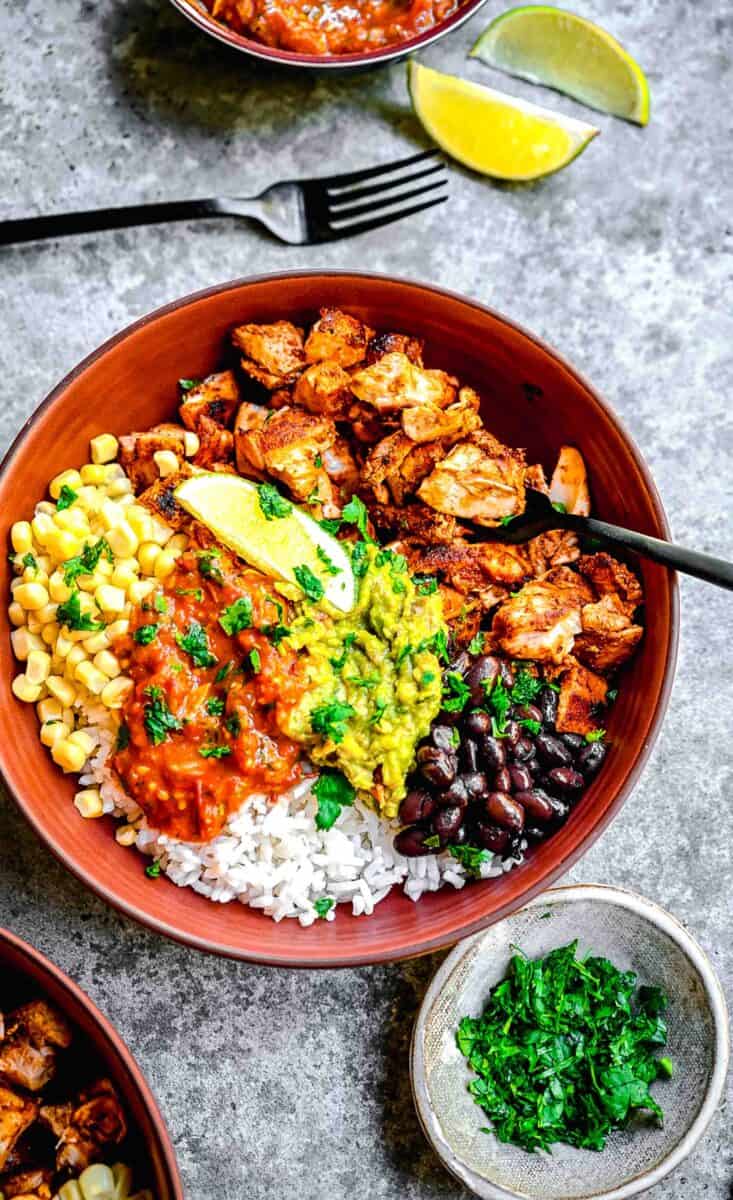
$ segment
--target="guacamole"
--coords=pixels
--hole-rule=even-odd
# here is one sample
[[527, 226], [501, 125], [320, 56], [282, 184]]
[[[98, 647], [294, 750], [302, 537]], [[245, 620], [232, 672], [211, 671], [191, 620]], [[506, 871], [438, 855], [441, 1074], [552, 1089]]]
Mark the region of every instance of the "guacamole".
[[300, 614], [291, 624], [288, 648], [296, 650], [303, 684], [300, 700], [277, 714], [281, 731], [306, 747], [313, 764], [339, 769], [384, 817], [395, 817], [406, 792], [405, 778], [414, 762], [415, 746], [427, 733], [441, 706], [441, 666], [437, 652], [445, 645], [445, 629], [439, 592], [416, 584], [410, 576], [403, 557], [365, 542], [357, 543], [353, 560], [359, 586], [357, 603], [347, 615], [324, 603], [299, 605]]

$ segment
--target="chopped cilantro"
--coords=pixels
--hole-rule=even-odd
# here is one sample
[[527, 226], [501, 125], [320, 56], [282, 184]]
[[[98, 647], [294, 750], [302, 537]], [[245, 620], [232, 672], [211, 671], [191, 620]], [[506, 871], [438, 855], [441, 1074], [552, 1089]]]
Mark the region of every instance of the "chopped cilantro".
[[24, 555], [22, 559], [22, 564], [23, 568], [28, 569], [37, 570], [38, 568], [37, 560], [33, 554], [29, 552]]
[[436, 578], [432, 576], [422, 576], [416, 575], [412, 577], [416, 587], [417, 594], [426, 596], [437, 592], [438, 587], [438, 583]]
[[606, 729], [598, 729], [590, 732], [585, 735], [585, 741], [588, 743], [593, 743], [602, 741], [606, 735]]
[[324, 594], [324, 588], [322, 583], [313, 572], [305, 563], [294, 568], [294, 575], [301, 588], [308, 599], [315, 602], [320, 600]]
[[537, 678], [524, 668], [520, 668], [516, 675], [510, 693], [511, 702], [518, 705], [525, 705], [533, 702], [542, 690], [543, 686], [543, 681]]
[[484, 632], [479, 631], [470, 641], [467, 647], [468, 653], [474, 655], [478, 655], [483, 652], [484, 642]]
[[336, 519], [330, 518], [323, 518], [318, 521], [318, 524], [329, 534], [334, 535], [338, 533], [341, 527], [341, 520], [337, 518]]
[[540, 733], [542, 727], [539, 721], [529, 718], [521, 718], [519, 724], [531, 734], [536, 735]]
[[154, 598], [153, 602], [155, 610], [159, 613], [164, 614], [168, 611], [168, 605], [166, 597], [162, 594], [158, 594]]
[[290, 636], [291, 630], [283, 624], [279, 623], [273, 625], [267, 624], [262, 626], [260, 631], [277, 647], [285, 637]]
[[449, 663], [449, 656], [447, 636], [445, 629], [440, 629], [436, 634], [429, 638], [424, 639], [417, 645], [417, 652], [430, 651], [436, 655], [441, 662]]
[[318, 451], [314, 458], [314, 465], [318, 468], [323, 467], [323, 462], [322, 455]]
[[455, 727], [453, 727], [450, 734], [451, 744], [454, 748], [458, 748], [460, 744], [460, 735], [459, 730]]
[[190, 656], [195, 666], [205, 668], [215, 666], [218, 660], [209, 648], [207, 635], [205, 630], [199, 622], [192, 620], [187, 627], [185, 633], [177, 632], [176, 637], [176, 642], [180, 649]]
[[200, 588], [176, 588], [175, 593], [180, 596], [185, 596], [190, 595], [200, 602], [203, 600], [203, 590]]
[[481, 865], [489, 859], [490, 855], [488, 851], [467, 845], [450, 845], [448, 849], [452, 857], [462, 864], [469, 876], [479, 878]]
[[214, 682], [217, 684], [223, 682], [235, 665], [234, 660], [230, 660], [220, 667], [215, 676]]
[[380, 676], [377, 674], [368, 677], [358, 676], [350, 676], [346, 678], [357, 687], [369, 688], [373, 688], [377, 686], [380, 680]]
[[151, 623], [140, 626], [133, 632], [133, 640], [140, 645], [148, 645], [157, 637], [158, 631], [158, 624]]
[[252, 670], [255, 674], [259, 674], [261, 671], [261, 657], [257, 648], [252, 648], [249, 653], [249, 659]]
[[486, 707], [492, 715], [492, 731], [495, 737], [504, 737], [507, 718], [512, 701], [511, 695], [507, 690], [500, 676], [497, 675], [494, 679], [484, 681], [484, 689], [486, 697]]
[[160, 877], [162, 869], [159, 861], [156, 861], [145, 868], [145, 873], [148, 878], [155, 879]]
[[607, 691], [606, 698], [606, 703], [609, 704], [613, 703], [616, 699], [618, 695], [618, 689], [614, 688]]
[[223, 583], [223, 575], [220, 567], [217, 565], [216, 560], [219, 556], [218, 550], [212, 550], [199, 555], [199, 570], [201, 575], [205, 578], [217, 583]]
[[110, 563], [114, 563], [114, 556], [110, 547], [105, 538], [101, 538], [96, 544], [86, 543], [81, 553], [63, 562], [61, 567], [66, 585], [70, 586], [80, 575], [93, 573], [103, 554]]
[[400, 649], [395, 658], [395, 667], [399, 667], [405, 660], [409, 656], [413, 653], [415, 648], [409, 643]]
[[563, 502], [555, 501], [551, 503], [553, 508], [560, 513], [567, 513], [567, 506]]
[[59, 496], [56, 502], [57, 511], [62, 511], [70, 507], [78, 498], [78, 493], [65, 484], [61, 487]]
[[458, 712], [464, 708], [470, 697], [470, 691], [459, 672], [449, 671], [444, 675], [443, 709], [448, 712]]
[[185, 395], [188, 392], [195, 388], [201, 383], [200, 379], [189, 378], [191, 379], [178, 379], [178, 386], [181, 393]]
[[435, 673], [431, 671], [424, 671], [422, 677], [421, 682], [423, 686], [426, 686], [435, 680]]
[[394, 594], [404, 594], [406, 591], [406, 585], [404, 580], [400, 578], [393, 578], [391, 587]]
[[240, 736], [241, 728], [241, 718], [237, 712], [231, 712], [226, 718], [224, 723], [227, 731], [234, 737]]
[[346, 724], [351, 717], [355, 715], [355, 709], [349, 704], [336, 700], [316, 706], [310, 713], [311, 728], [315, 732], [321, 734], [335, 743], [339, 743], [343, 740], [346, 730]]
[[89, 631], [98, 631], [105, 628], [104, 622], [94, 621], [89, 613], [81, 613], [80, 593], [76, 590], [71, 593], [68, 600], [57, 606], [56, 619], [60, 625], [66, 625], [70, 630]]
[[335, 905], [335, 900], [329, 897], [319, 897], [314, 903], [314, 910], [319, 918], [325, 918], [328, 913]]
[[388, 707], [388, 701], [378, 698], [374, 702], [374, 711], [369, 719], [369, 725], [377, 725], [383, 717]]
[[126, 722], [122, 722], [118, 729], [115, 750], [120, 751], [125, 749], [129, 746], [130, 740], [130, 732], [129, 727]]
[[342, 644], [342, 650], [338, 657], [329, 659], [330, 665], [336, 670], [341, 670], [345, 664], [349, 651], [356, 639], [356, 632], [351, 632], [346, 635]]
[[259, 507], [266, 519], [271, 520], [287, 517], [292, 511], [292, 504], [284, 498], [275, 486], [270, 483], [263, 483], [258, 485]]
[[501, 518], [500, 523], [501, 526], [506, 526], [511, 523], [512, 520], [514, 520], [514, 515], [508, 515]]
[[367, 531], [368, 513], [366, 507], [358, 496], [353, 495], [342, 511], [341, 520], [356, 526], [364, 540], [368, 541], [372, 541]]
[[216, 716], [220, 716], [223, 714], [225, 706], [225, 700], [221, 697], [213, 697], [206, 702], [206, 709], [209, 715]]
[[436, 833], [424, 839], [423, 845], [430, 849], [440, 849], [440, 838]]
[[316, 549], [318, 558], [324, 565], [326, 572], [332, 576], [341, 573], [341, 568], [336, 566], [326, 552], [320, 545]]
[[335, 770], [323, 770], [312, 789], [318, 804], [315, 820], [317, 829], [324, 831], [331, 828], [340, 814], [342, 806], [352, 806], [356, 795], [354, 788], [342, 772]]
[[144, 707], [144, 725], [150, 742], [154, 745], [160, 745], [165, 741], [169, 732], [182, 729], [182, 722], [172, 714], [169, 708], [161, 687], [151, 686], [145, 689], [145, 694], [149, 697], [149, 701]]
[[219, 745], [214, 745], [199, 747], [199, 753], [201, 757], [206, 758], [220, 759], [229, 756], [232, 752], [231, 746], [221, 744]]
[[365, 542], [361, 541], [354, 544], [351, 551], [351, 562], [353, 574], [357, 578], [362, 578], [366, 573], [368, 565], [367, 546]]
[[239, 598], [232, 604], [226, 607], [219, 616], [219, 623], [222, 628], [230, 637], [252, 626], [252, 603], [250, 597], [244, 596]]

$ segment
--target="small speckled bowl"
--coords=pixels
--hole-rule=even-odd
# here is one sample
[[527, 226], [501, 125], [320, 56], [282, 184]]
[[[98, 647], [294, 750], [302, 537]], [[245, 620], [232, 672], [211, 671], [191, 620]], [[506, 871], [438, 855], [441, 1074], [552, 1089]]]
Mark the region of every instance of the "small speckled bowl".
[[[423, 1130], [447, 1169], [483, 1200], [624, 1200], [648, 1190], [678, 1166], [702, 1137], [721, 1098], [729, 1057], [728, 1019], [724, 997], [709, 958], [675, 918], [649, 900], [624, 890], [594, 884], [554, 889], [491, 928], [459, 944], [446, 959], [425, 996], [413, 1033], [411, 1068], [414, 1099]], [[473, 1075], [455, 1043], [456, 1028], [463, 1015], [479, 1016], [493, 987], [504, 977], [515, 945], [533, 960], [578, 938], [580, 955], [591, 952], [608, 957], [619, 969], [636, 971], [640, 984], [658, 984], [669, 994], [667, 1053], [675, 1065], [673, 1078], [652, 1086], [666, 1116], [663, 1128], [640, 1117], [631, 1127], [611, 1135], [603, 1152], [585, 1151], [556, 1143], [552, 1153], [530, 1154], [481, 1131], [487, 1120], [466, 1089]]]

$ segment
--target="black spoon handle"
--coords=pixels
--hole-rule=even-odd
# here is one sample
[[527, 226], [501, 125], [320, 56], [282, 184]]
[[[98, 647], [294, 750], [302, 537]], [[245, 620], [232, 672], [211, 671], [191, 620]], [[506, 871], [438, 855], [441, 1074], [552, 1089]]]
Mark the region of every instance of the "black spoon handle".
[[225, 215], [216, 199], [198, 199], [126, 206], [4, 221], [0, 222], [0, 246], [40, 239], [54, 238], [88, 232], [172, 221]]
[[665, 541], [592, 518], [573, 517], [567, 514], [567, 526], [578, 531], [603, 538], [607, 541], [630, 550], [659, 563], [727, 589], [733, 590], [733, 563], [705, 554], [674, 545]]

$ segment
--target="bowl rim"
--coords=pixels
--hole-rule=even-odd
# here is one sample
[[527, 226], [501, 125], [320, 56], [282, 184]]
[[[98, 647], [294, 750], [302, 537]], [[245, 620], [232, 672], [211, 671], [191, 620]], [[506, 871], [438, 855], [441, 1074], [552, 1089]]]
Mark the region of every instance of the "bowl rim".
[[[86, 868], [69, 860], [49, 837], [18, 791], [9, 781], [4, 767], [4, 750], [0, 744], [0, 778], [36, 835], [68, 871], [112, 908], [164, 937], [201, 951], [267, 966], [310, 969], [351, 967], [394, 961], [441, 950], [505, 918], [548, 887], [586, 852], [618, 813], [638, 781], [658, 737], [673, 685], [679, 646], [679, 589], [677, 573], [669, 570], [669, 643], [663, 678], [646, 740], [620, 789], [587, 834], [523, 893], [520, 900], [509, 900], [494, 912], [475, 918], [447, 936], [424, 937], [415, 944], [375, 950], [362, 949], [345, 953], [310, 953], [294, 959], [287, 953], [263, 953], [254, 948], [243, 949], [231, 941], [214, 943], [197, 934], [182, 931], [162, 917], [155, 917], [115, 892], [105, 882], [96, 880]], [[140, 329], [184, 307], [226, 292], [279, 281], [348, 279], [400, 285], [454, 301], [512, 329], [545, 353], [592, 396], [627, 444], [646, 487], [661, 530], [668, 539], [671, 532], [661, 499], [648, 467], [628, 429], [600, 393], [553, 347], [518, 323], [494, 309], [460, 293], [409, 278], [365, 271], [306, 269], [245, 276], [197, 290], [154, 309], [113, 334], [69, 371], [27, 418], [0, 463], [0, 481], [21, 450], [27, 434], [75, 380], [93, 364]]]
[[[679, 1166], [689, 1155], [704, 1135], [714, 1116], [721, 1099], [729, 1065], [730, 1043], [727, 1005], [721, 983], [707, 952], [675, 916], [655, 902], [628, 888], [591, 883], [564, 885], [537, 896], [512, 914], [557, 903], [593, 902], [617, 906], [643, 917], [656, 929], [667, 935], [693, 964], [700, 976], [714, 1026], [713, 1068], [704, 1100], [693, 1122], [675, 1147], [655, 1166], [615, 1188], [593, 1194], [592, 1200], [628, 1200], [654, 1186]], [[459, 962], [490, 931], [484, 930], [456, 945], [435, 974], [422, 1001], [413, 1030], [410, 1051], [410, 1076], [414, 1105], [424, 1134], [448, 1171], [482, 1200], [517, 1200], [524, 1195], [482, 1178], [457, 1157], [444, 1137], [428, 1096], [422, 1045], [427, 1016]]]
[[183, 1186], [171, 1137], [154, 1095], [135, 1057], [111, 1022], [88, 995], [72, 978], [45, 955], [24, 939], [0, 924], [0, 946], [7, 945], [36, 967], [41, 977], [50, 977], [61, 991], [86, 1012], [91, 1021], [102, 1034], [109, 1050], [130, 1078], [148, 1114], [159, 1148], [162, 1168], [166, 1174], [172, 1200], [184, 1200]]
[[402, 58], [429, 45], [464, 23], [485, 4], [488, 0], [466, 0], [452, 13], [425, 31], [401, 42], [372, 50], [339, 55], [314, 55], [271, 47], [237, 33], [201, 10], [195, 0], [170, 0], [174, 7], [203, 32], [238, 51], [270, 63], [315, 70], [340, 70], [378, 65]]

